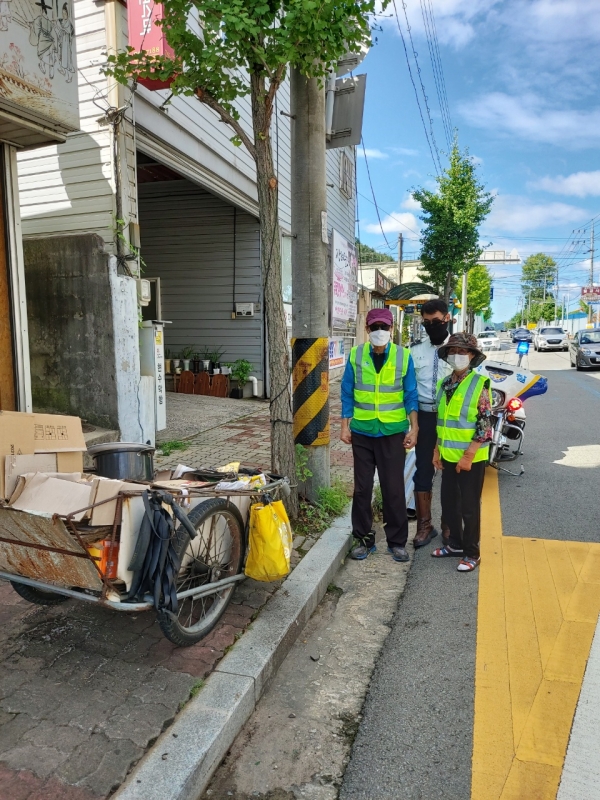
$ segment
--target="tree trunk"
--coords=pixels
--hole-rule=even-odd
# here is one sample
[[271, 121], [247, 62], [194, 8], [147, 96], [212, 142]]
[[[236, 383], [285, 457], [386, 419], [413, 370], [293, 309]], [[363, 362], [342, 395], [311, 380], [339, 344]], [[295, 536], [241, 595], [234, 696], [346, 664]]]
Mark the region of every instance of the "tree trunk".
[[452, 280], [453, 274], [449, 270], [446, 276], [446, 281], [444, 295], [444, 299], [447, 304], [449, 304], [452, 287]]
[[[265, 322], [267, 333], [270, 393], [271, 453], [271, 469], [278, 474], [288, 476], [292, 484], [296, 484], [292, 410], [290, 384], [290, 362], [282, 290], [280, 233], [278, 213], [278, 178], [274, 172], [270, 126], [271, 109], [266, 106], [265, 79], [258, 75], [251, 73], [251, 89], [261, 242], [261, 266], [263, 289]], [[290, 516], [296, 517], [298, 512], [298, 491], [294, 487], [286, 505]]]
[[467, 329], [468, 333], [473, 334], [474, 330], [474, 317], [475, 315], [473, 310], [468, 310], [467, 319]]

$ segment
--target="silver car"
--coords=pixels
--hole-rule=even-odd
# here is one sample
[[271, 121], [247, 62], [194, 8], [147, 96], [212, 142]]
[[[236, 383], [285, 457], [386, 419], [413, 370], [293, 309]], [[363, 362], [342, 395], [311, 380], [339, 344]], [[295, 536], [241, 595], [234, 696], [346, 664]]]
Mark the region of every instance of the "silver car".
[[569, 343], [568, 334], [560, 327], [542, 327], [534, 332], [534, 348], [536, 351], [551, 350], [560, 350], [569, 351]]
[[571, 367], [575, 367], [579, 370], [594, 367], [600, 367], [600, 329], [592, 330], [581, 330], [576, 333], [570, 345], [570, 359]]

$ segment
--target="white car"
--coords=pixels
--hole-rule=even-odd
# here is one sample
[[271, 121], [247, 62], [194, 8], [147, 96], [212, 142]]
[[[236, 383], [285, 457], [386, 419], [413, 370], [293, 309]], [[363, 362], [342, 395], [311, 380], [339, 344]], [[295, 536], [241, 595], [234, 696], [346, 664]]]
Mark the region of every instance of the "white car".
[[490, 350], [501, 350], [501, 342], [495, 331], [483, 331], [477, 334], [478, 345], [482, 351]]
[[534, 331], [533, 341], [535, 351], [560, 350], [569, 351], [569, 340], [568, 335], [564, 329], [560, 327], [541, 327]]

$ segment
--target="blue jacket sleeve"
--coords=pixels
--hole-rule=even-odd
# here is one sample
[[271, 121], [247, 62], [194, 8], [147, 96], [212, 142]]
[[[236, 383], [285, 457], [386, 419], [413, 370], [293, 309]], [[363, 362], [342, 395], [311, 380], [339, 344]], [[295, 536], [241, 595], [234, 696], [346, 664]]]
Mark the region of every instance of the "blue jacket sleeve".
[[416, 374], [412, 356], [409, 356], [407, 371], [403, 380], [404, 400], [407, 415], [413, 411], [418, 411], [418, 394]]
[[354, 372], [351, 362], [347, 361], [341, 384], [342, 418], [352, 418], [354, 413]]

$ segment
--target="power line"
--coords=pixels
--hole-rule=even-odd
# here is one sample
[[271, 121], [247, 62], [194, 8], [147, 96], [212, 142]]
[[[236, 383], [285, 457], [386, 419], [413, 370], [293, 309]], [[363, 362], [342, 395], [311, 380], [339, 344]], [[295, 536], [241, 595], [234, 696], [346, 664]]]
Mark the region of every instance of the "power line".
[[439, 175], [438, 166], [436, 162], [432, 145], [429, 136], [423, 114], [417, 88], [414, 79], [404, 35], [402, 30], [396, 5], [396, 0], [392, 0], [397, 24], [402, 42], [410, 78], [414, 91], [420, 116], [428, 145], [436, 173]]
[[[411, 228], [403, 222], [397, 217], [393, 214], [387, 211], [380, 206], [377, 206], [381, 211], [392, 219], [396, 221], [405, 228], [416, 235], [420, 241], [420, 233]], [[356, 192], [366, 200], [376, 206], [378, 205], [366, 196], [359, 192]]]
[[367, 157], [366, 150], [363, 138], [361, 136], [361, 143], [363, 151], [368, 178], [369, 183], [373, 199], [373, 203], [375, 206], [379, 223], [380, 228], [385, 241], [389, 248], [391, 247], [384, 231], [379, 211], [379, 207], [376, 201], [373, 184], [371, 179], [370, 170]]
[[432, 69], [444, 130], [447, 145], [449, 150], [452, 148], [452, 126], [448, 104], [443, 70], [431, 0], [420, 0], [421, 9], [425, 32], [430, 54]]
[[415, 47], [412, 35], [412, 30], [408, 18], [406, 2], [402, 0], [403, 9], [412, 50], [419, 78], [421, 89], [428, 118], [431, 139], [436, 154], [440, 172], [442, 172], [441, 160], [439, 150], [435, 138], [431, 113], [429, 106], [428, 97], [426, 93], [421, 70], [418, 59], [418, 54]]

